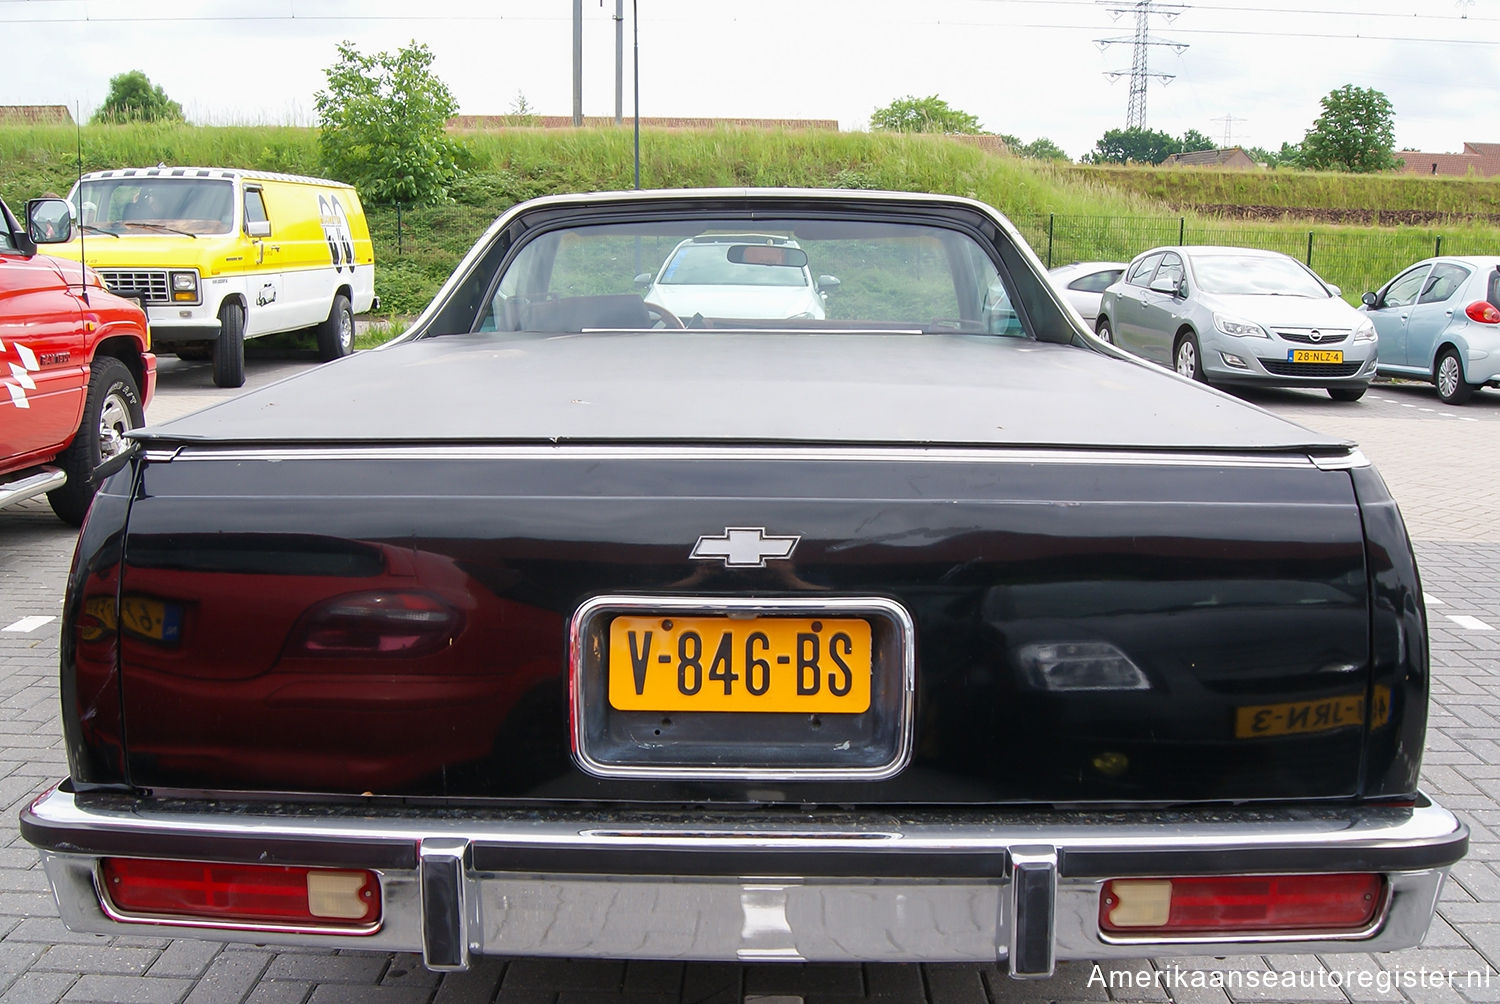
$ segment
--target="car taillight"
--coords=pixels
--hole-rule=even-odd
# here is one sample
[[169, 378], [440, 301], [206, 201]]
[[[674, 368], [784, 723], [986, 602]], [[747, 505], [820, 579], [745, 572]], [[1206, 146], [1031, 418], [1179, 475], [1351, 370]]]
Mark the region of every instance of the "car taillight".
[[1383, 879], [1380, 875], [1359, 873], [1213, 877], [1202, 876], [1146, 879], [1118, 879], [1105, 882], [1101, 893], [1099, 923], [1105, 933], [1137, 936], [1157, 934], [1168, 935], [1217, 934], [1294, 931], [1359, 932], [1371, 926], [1383, 900]]
[[213, 926], [245, 926], [314, 931], [335, 928], [342, 933], [372, 933], [382, 919], [379, 880], [372, 871], [123, 858], [103, 858], [99, 870], [100, 892], [114, 916], [126, 922], [195, 924]]
[[1500, 324], [1500, 308], [1486, 301], [1481, 300], [1470, 304], [1465, 310], [1466, 316], [1475, 322], [1489, 324]]
[[446, 648], [458, 633], [462, 622], [462, 615], [440, 599], [425, 593], [397, 591], [374, 591], [336, 597], [318, 604], [304, 613], [291, 635], [285, 655], [293, 656], [366, 657], [407, 657], [424, 655]]

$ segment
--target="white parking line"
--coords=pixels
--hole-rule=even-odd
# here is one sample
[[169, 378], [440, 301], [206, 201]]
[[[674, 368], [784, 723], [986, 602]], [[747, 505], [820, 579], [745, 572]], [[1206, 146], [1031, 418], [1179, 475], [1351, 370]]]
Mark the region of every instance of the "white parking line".
[[1494, 629], [1489, 625], [1476, 617], [1466, 615], [1446, 615], [1450, 620], [1462, 627], [1470, 630], [1481, 631], [1489, 631]]
[[0, 631], [25, 633], [30, 632], [56, 619], [55, 616], [32, 615], [21, 619], [5, 627]]
[[1423, 596], [1425, 604], [1429, 606], [1444, 605], [1442, 600], [1424, 591]]

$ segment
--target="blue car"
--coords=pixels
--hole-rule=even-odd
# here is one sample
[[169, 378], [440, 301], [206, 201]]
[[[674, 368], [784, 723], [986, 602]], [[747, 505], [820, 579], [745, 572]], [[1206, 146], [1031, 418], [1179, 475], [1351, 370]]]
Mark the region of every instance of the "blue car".
[[1500, 256], [1433, 257], [1407, 268], [1376, 292], [1365, 292], [1361, 309], [1374, 323], [1379, 339], [1378, 374], [1433, 381], [1443, 402], [1454, 405], [1464, 404], [1479, 387], [1500, 385]]

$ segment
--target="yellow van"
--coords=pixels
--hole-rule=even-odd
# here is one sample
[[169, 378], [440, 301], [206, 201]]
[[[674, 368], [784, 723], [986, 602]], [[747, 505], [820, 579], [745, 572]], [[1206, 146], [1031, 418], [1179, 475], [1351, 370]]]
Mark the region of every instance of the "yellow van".
[[327, 361], [352, 351], [355, 315], [379, 306], [373, 295], [374, 255], [364, 212], [355, 188], [335, 181], [234, 169], [159, 166], [84, 174], [69, 196], [82, 231], [70, 243], [49, 248], [49, 254], [80, 258], [80, 250], [111, 291], [140, 301], [148, 313], [154, 350], [191, 358], [212, 358], [214, 383], [234, 388], [244, 383], [244, 339], [314, 327], [320, 356]]

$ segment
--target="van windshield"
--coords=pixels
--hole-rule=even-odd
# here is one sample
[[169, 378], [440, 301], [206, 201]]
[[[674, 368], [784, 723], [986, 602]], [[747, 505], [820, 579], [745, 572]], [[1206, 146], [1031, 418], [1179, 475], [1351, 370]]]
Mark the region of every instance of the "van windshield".
[[233, 230], [234, 185], [230, 180], [150, 177], [123, 177], [83, 182], [70, 201], [82, 210], [80, 220], [84, 225], [114, 233], [155, 233], [224, 234]]

